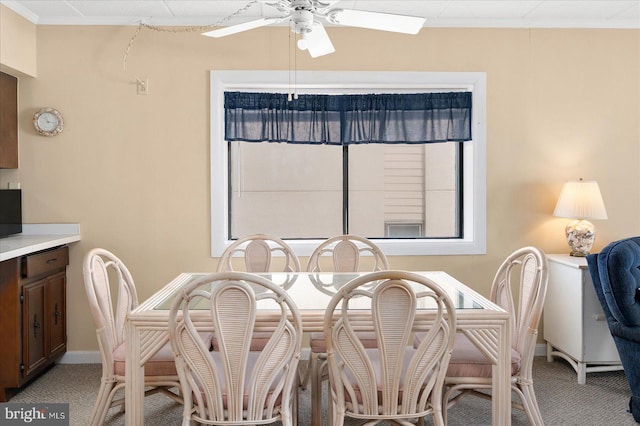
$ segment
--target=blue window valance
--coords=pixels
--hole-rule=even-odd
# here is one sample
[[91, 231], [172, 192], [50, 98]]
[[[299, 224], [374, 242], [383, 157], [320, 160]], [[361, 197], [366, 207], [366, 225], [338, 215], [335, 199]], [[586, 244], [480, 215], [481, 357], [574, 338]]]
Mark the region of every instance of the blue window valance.
[[472, 92], [397, 94], [361, 94], [339, 95], [311, 94], [301, 95], [289, 102], [287, 94], [273, 93], [225, 92], [225, 137], [226, 141], [271, 142], [341, 145], [371, 143], [429, 143], [471, 140]]

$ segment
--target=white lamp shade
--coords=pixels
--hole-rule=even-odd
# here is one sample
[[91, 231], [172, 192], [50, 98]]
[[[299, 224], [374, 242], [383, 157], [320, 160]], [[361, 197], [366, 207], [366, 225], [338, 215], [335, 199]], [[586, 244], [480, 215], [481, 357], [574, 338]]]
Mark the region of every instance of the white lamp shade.
[[581, 181], [569, 181], [564, 183], [563, 187], [553, 214], [554, 216], [561, 217], [581, 219], [607, 219], [607, 214], [597, 181]]

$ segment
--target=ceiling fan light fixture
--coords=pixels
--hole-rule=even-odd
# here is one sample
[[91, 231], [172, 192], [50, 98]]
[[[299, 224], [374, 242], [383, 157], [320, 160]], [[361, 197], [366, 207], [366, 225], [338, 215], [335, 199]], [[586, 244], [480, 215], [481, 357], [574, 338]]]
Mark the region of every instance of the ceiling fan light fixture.
[[294, 32], [298, 34], [305, 34], [311, 32], [313, 27], [313, 13], [308, 10], [300, 9], [302, 10], [296, 10], [292, 12], [291, 17]]
[[[304, 41], [303, 45], [304, 45], [312, 58], [326, 55], [335, 52], [335, 49], [323, 25], [317, 23], [313, 23], [313, 31], [302, 35], [304, 36], [301, 41]], [[298, 47], [302, 49], [299, 44]]]
[[425, 18], [413, 16], [398, 15], [357, 10], [343, 9], [334, 9], [328, 14], [327, 18], [330, 22], [335, 24], [380, 30], [410, 34], [417, 34], [424, 25]]

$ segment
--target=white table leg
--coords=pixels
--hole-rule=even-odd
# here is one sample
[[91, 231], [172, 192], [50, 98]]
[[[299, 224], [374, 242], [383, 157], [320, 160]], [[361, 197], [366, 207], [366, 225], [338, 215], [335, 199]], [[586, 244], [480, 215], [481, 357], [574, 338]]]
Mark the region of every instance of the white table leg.
[[493, 416], [492, 425], [511, 425], [511, 390], [510, 381], [511, 377], [510, 370], [511, 361], [510, 357], [511, 347], [511, 338], [510, 333], [509, 320], [505, 319], [500, 325], [498, 329], [498, 340], [497, 344], [498, 352], [497, 356], [498, 364], [493, 366], [492, 401]]
[[125, 373], [126, 377], [125, 396], [125, 424], [131, 426], [142, 425], [144, 417], [144, 371], [141, 362], [140, 329], [129, 319], [126, 323], [126, 349], [127, 353], [126, 358], [127, 359]]

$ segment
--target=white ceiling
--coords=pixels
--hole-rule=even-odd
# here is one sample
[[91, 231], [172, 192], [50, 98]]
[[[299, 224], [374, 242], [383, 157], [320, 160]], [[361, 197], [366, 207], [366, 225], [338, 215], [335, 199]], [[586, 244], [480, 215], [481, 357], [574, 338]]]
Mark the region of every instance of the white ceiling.
[[[421, 16], [426, 18], [425, 27], [503, 27], [640, 28], [640, 0], [392, 0], [341, 0], [334, 7]], [[134, 0], [130, 1], [114, 0], [0, 0], [5, 5], [36, 24], [49, 25], [136, 25], [142, 22], [155, 25], [208, 25], [215, 24], [250, 3], [250, 0]], [[277, 10], [262, 3], [255, 3], [232, 19], [225, 21], [225, 25], [235, 24], [266, 16], [279, 16]]]

